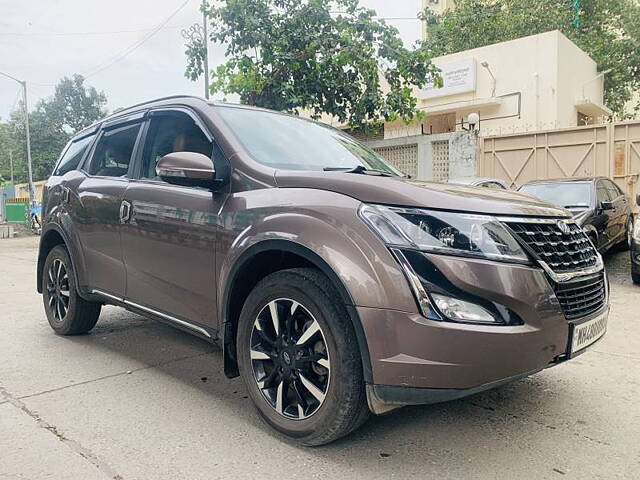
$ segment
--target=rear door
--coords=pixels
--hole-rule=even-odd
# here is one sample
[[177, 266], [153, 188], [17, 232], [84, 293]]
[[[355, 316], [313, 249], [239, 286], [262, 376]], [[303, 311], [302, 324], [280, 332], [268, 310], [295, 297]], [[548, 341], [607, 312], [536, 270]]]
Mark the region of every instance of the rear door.
[[119, 298], [124, 298], [126, 278], [121, 246], [121, 201], [130, 180], [129, 172], [132, 158], [135, 152], [141, 128], [142, 113], [123, 120], [111, 122], [103, 127], [90, 155], [83, 168], [83, 177], [74, 190], [77, 200], [73, 215], [76, 230], [84, 257], [85, 269], [85, 281], [90, 289]]
[[124, 261], [127, 267], [127, 280], [126, 301], [201, 333], [204, 326], [209, 334], [216, 325], [215, 248], [218, 212], [226, 195], [203, 188], [177, 186], [163, 182], [156, 174], [156, 163], [164, 155], [178, 151], [199, 152], [210, 157], [214, 154], [214, 140], [191, 111], [178, 109], [164, 109], [151, 112], [146, 127], [144, 146], [138, 159], [135, 177], [129, 184], [123, 200], [131, 205], [130, 219], [123, 225], [122, 236]]

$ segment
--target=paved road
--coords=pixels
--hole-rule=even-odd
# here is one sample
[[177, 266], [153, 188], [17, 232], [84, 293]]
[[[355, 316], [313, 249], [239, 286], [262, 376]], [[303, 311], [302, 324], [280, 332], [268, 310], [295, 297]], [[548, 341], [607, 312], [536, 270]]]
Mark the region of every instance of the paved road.
[[332, 445], [317, 449], [301, 448], [276, 438], [259, 420], [239, 380], [224, 379], [219, 349], [198, 339], [158, 323], [115, 308], [104, 308], [99, 324], [90, 335], [64, 338], [52, 334], [43, 314], [40, 297], [34, 292], [36, 242], [34, 238], [0, 240], [0, 479], [187, 479], [282, 478], [418, 479], [514, 478], [587, 479], [638, 478], [640, 463], [640, 288], [628, 283], [623, 273], [624, 255], [613, 257], [612, 315], [607, 337], [589, 352], [571, 362], [510, 385], [460, 401], [435, 406], [406, 408], [371, 421], [355, 434]]

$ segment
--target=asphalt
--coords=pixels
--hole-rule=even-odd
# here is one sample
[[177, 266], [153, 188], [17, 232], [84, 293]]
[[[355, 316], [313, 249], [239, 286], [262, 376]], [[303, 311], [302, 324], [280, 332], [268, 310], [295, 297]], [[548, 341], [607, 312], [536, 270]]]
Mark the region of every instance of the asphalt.
[[0, 240], [0, 479], [24, 480], [29, 479], [245, 479], [267, 478], [432, 479], [541, 478], [594, 479], [638, 478], [640, 463], [640, 287], [630, 284], [626, 254], [610, 255], [612, 310], [607, 336], [591, 350], [568, 363], [495, 390], [445, 404], [406, 408], [374, 419], [351, 436], [326, 447], [312, 449], [296, 446], [273, 434], [259, 419], [239, 379], [229, 380], [222, 375], [222, 357], [217, 347], [157, 322], [111, 307], [104, 309], [97, 327], [88, 335], [64, 338], [52, 334], [44, 315], [40, 296], [35, 291], [36, 237]]

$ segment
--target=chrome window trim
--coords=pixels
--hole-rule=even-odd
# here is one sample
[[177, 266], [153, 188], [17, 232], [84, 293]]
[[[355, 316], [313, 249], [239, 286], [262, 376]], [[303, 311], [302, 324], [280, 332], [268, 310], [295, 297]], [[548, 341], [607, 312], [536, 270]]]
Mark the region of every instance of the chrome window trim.
[[200, 333], [208, 338], [212, 338], [208, 331], [201, 327], [180, 319], [153, 309], [122, 298], [107, 293], [97, 289], [93, 289], [91, 293], [100, 295], [105, 297], [145, 311], [179, 325]]

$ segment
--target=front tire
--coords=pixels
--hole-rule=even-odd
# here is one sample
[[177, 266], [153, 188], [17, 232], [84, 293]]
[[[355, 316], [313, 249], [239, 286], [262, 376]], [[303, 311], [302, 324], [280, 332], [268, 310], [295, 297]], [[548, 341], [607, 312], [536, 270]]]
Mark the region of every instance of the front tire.
[[263, 419], [278, 432], [307, 446], [316, 446], [326, 444], [350, 433], [362, 424], [368, 416], [360, 352], [354, 330], [345, 307], [338, 293], [326, 276], [314, 269], [300, 268], [273, 273], [258, 283], [245, 302], [239, 321], [237, 341], [238, 362], [241, 374], [251, 397]]
[[69, 254], [64, 246], [58, 245], [51, 250], [46, 259], [42, 273], [43, 299], [46, 316], [51, 327], [58, 335], [75, 335], [89, 332], [96, 325], [101, 309], [101, 303], [86, 301], [77, 294], [77, 283]]

